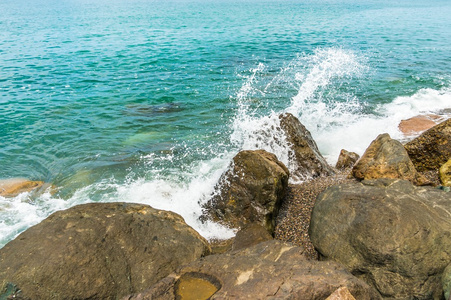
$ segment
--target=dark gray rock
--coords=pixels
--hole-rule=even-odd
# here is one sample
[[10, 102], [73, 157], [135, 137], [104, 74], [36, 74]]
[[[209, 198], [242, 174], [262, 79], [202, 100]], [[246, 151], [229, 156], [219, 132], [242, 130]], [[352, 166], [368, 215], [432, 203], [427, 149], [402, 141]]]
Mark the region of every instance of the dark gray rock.
[[380, 299], [379, 295], [365, 283], [350, 274], [341, 266], [333, 262], [308, 261], [303, 254], [303, 249], [292, 245], [275, 240], [270, 240], [242, 250], [219, 255], [212, 255], [181, 268], [178, 272], [167, 277], [145, 292], [124, 298], [128, 300], [161, 299], [185, 299], [184, 296], [189, 296], [193, 299], [295, 299], [301, 300], [324, 299], [341, 287], [346, 286], [351, 294], [357, 299], [361, 300], [372, 299]]
[[40, 223], [24, 232], [0, 250], [0, 291], [12, 291], [14, 287], [21, 290], [20, 296], [24, 299], [116, 299], [131, 293], [140, 291], [154, 284], [175, 270], [179, 266], [193, 261], [210, 252], [208, 243], [196, 232], [184, 222], [183, 218], [174, 213], [156, 210], [146, 205], [123, 203], [93, 203], [74, 207], [64, 211], [56, 212]]
[[295, 161], [297, 166], [296, 170], [292, 172], [291, 176], [295, 178], [304, 180], [320, 176], [325, 176], [333, 174], [334, 172], [332, 168], [320, 153], [317, 146], [310, 133], [300, 121], [290, 113], [286, 113], [279, 116], [281, 129], [283, 130], [291, 147], [293, 161]]
[[336, 261], [346, 266], [350, 272], [372, 285], [387, 299], [441, 299], [442, 295], [441, 277], [444, 269], [451, 260], [451, 200], [449, 193], [430, 187], [416, 187], [406, 180], [379, 179], [360, 183], [337, 185], [326, 190], [318, 198], [313, 210], [309, 232], [312, 242], [323, 258]]
[[216, 188], [216, 192], [205, 206], [204, 215], [208, 218], [233, 228], [240, 228], [246, 224], [255, 222], [260, 224], [272, 233], [275, 227], [275, 219], [287, 190], [289, 173], [284, 164], [277, 159], [275, 155], [262, 150], [254, 151], [242, 151], [235, 156], [232, 164], [228, 171], [222, 175]]

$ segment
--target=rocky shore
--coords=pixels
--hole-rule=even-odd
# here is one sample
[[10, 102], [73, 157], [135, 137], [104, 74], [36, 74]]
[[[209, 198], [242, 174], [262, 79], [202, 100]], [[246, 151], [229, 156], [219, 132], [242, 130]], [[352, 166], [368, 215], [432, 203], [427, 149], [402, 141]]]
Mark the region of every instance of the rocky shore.
[[[79, 205], [53, 214], [39, 224], [30, 228], [0, 250], [0, 299], [298, 299], [424, 299], [451, 300], [451, 282], [451, 149], [451, 119], [438, 124], [427, 122], [428, 130], [405, 145], [386, 134], [379, 135], [360, 158], [356, 154], [343, 151], [335, 167], [329, 166], [321, 155], [308, 130], [291, 114], [280, 115], [281, 129], [292, 146], [292, 155], [299, 167], [292, 173], [272, 154], [262, 150], [240, 152], [218, 182], [215, 192], [204, 208], [203, 220], [210, 219], [238, 230], [236, 237], [228, 241], [208, 242], [189, 226], [175, 213], [157, 210], [145, 205], [126, 203], [100, 203]], [[300, 185], [287, 184], [289, 176], [305, 180]], [[7, 186], [3, 185], [2, 195], [6, 195]], [[9, 188], [16, 194], [19, 188]], [[426, 123], [421, 119], [422, 131]], [[413, 130], [409, 120], [409, 134]]]

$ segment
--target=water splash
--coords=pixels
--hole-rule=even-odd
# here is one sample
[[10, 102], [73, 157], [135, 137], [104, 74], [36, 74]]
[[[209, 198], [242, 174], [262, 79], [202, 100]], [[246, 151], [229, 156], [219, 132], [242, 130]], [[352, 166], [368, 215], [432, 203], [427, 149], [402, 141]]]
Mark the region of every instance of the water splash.
[[[266, 68], [262, 63], [250, 72], [236, 98], [238, 105], [238, 111], [233, 121], [231, 140], [238, 148], [247, 150], [262, 149], [275, 154], [287, 167], [293, 173], [297, 168], [297, 164], [294, 159], [293, 150], [280, 126], [279, 115], [285, 112], [291, 113], [300, 119], [314, 137], [321, 136], [322, 132], [345, 123], [356, 118], [362, 109], [362, 104], [343, 86], [352, 81], [355, 77], [362, 76], [367, 68], [362, 59], [351, 51], [338, 48], [331, 48], [327, 49], [319, 49], [312, 55], [305, 55], [299, 56], [285, 67], [268, 83], [267, 78]], [[291, 99], [285, 99], [285, 106], [277, 111], [269, 109], [265, 115], [260, 112], [265, 109], [263, 104], [256, 107], [251, 98], [257, 93], [264, 97], [274, 92], [278, 93], [283, 88], [297, 92]], [[291, 177], [290, 182], [295, 183], [306, 179], [302, 177]]]
[[230, 135], [224, 137], [224, 144], [219, 146], [215, 143], [207, 144], [197, 149], [187, 148], [180, 145], [166, 153], [143, 155], [139, 162], [145, 169], [144, 175], [135, 173], [135, 166], [131, 167], [125, 181], [112, 178], [103, 179], [77, 189], [70, 197], [60, 198], [47, 192], [36, 198], [31, 198], [26, 193], [13, 198], [0, 198], [0, 247], [20, 232], [42, 220], [54, 211], [89, 202], [114, 202], [121, 201], [147, 204], [159, 209], [169, 210], [180, 214], [186, 222], [206, 238], [227, 238], [233, 236], [233, 231], [213, 223], [201, 223], [198, 219], [202, 212], [202, 205], [209, 199], [220, 176], [226, 170], [235, 154], [241, 150], [263, 149], [274, 154], [292, 171], [296, 168], [290, 147], [280, 126], [279, 115], [285, 112], [293, 113], [310, 131], [321, 152], [330, 163], [334, 164], [342, 148], [362, 154], [369, 144], [378, 134], [386, 132], [395, 138], [400, 138], [401, 134], [397, 127], [400, 121], [422, 113], [438, 112], [449, 107], [451, 102], [451, 88], [445, 87], [438, 90], [422, 89], [411, 95], [398, 97], [386, 104], [381, 104], [371, 110], [366, 110], [366, 99], [362, 98], [363, 93], [356, 93], [359, 80], [366, 80], [366, 75], [371, 69], [363, 55], [341, 48], [317, 49], [313, 54], [300, 55], [274, 73], [274, 67], [260, 64], [244, 73], [242, 86], [231, 99], [236, 102], [236, 109], [230, 121]]

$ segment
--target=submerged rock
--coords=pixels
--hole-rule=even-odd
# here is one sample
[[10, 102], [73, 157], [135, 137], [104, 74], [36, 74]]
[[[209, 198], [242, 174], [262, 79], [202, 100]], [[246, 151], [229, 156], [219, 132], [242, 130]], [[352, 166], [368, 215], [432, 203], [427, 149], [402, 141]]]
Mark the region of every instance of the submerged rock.
[[292, 158], [295, 162], [297, 166], [296, 170], [290, 175], [293, 177], [303, 179], [308, 179], [314, 177], [332, 175], [334, 172], [332, 168], [320, 153], [317, 146], [310, 133], [300, 121], [290, 113], [286, 113], [279, 116], [280, 121], [280, 125], [286, 136], [288, 141], [292, 148]]
[[9, 286], [14, 286], [20, 289], [20, 296], [26, 299], [116, 299], [131, 293], [140, 291], [155, 283], [175, 270], [179, 266], [193, 261], [210, 252], [208, 243], [195, 231], [185, 223], [182, 217], [171, 212], [157, 210], [145, 205], [125, 203], [93, 203], [76, 206], [64, 211], [56, 212], [40, 223], [24, 232], [0, 250], [0, 291]]
[[426, 131], [417, 138], [404, 145], [409, 155], [409, 156], [417, 170], [421, 172], [431, 170], [437, 170], [451, 158], [451, 118]]
[[282, 201], [285, 196], [288, 183], [289, 172], [285, 165], [277, 159], [275, 155], [262, 150], [254, 151], [241, 151], [234, 157], [233, 162], [229, 170], [222, 175], [216, 188], [216, 192], [209, 201], [205, 207], [205, 213], [207, 217], [233, 228], [240, 228], [246, 224], [255, 222], [260, 224], [272, 233], [275, 227], [275, 220]]
[[439, 170], [439, 174], [440, 180], [443, 186], [451, 187], [451, 159], [449, 159], [446, 163], [441, 166]]
[[36, 191], [40, 189], [48, 187], [43, 181], [33, 181], [23, 178], [13, 178], [7, 179], [0, 180], [0, 196], [5, 197], [15, 197], [21, 193], [28, 192]]
[[[308, 261], [303, 254], [303, 249], [277, 240], [263, 242], [248, 248], [224, 254], [209, 256], [183, 267], [176, 273], [172, 274], [142, 293], [123, 298], [129, 300], [152, 299], [185, 299], [183, 293], [187, 293], [180, 286], [184, 286], [191, 292], [188, 299], [280, 299], [319, 300], [325, 299], [341, 287], [346, 286], [349, 291], [358, 300], [379, 299], [378, 294], [369, 286], [349, 273], [341, 266], [333, 262]], [[204, 281], [201, 286], [197, 284], [200, 280]], [[196, 285], [192, 290], [189, 285]]]
[[352, 170], [352, 175], [356, 178], [362, 180], [383, 178], [400, 179], [408, 180], [418, 185], [424, 185], [430, 183], [422, 175], [417, 172], [407, 153], [402, 144], [398, 141], [391, 139], [389, 135], [385, 133], [380, 135], [372, 142], [363, 155], [355, 165]]
[[342, 149], [339, 156], [338, 160], [335, 167], [338, 169], [344, 169], [353, 167], [360, 157], [358, 154], [354, 152], [350, 152], [344, 149]]
[[336, 261], [346, 266], [349, 271], [377, 289], [383, 297], [393, 299], [441, 299], [442, 295], [441, 275], [451, 260], [451, 203], [449, 194], [433, 187], [416, 187], [406, 180], [378, 179], [359, 183], [338, 185], [328, 189], [319, 196], [313, 210], [309, 233], [315, 247], [324, 259]]

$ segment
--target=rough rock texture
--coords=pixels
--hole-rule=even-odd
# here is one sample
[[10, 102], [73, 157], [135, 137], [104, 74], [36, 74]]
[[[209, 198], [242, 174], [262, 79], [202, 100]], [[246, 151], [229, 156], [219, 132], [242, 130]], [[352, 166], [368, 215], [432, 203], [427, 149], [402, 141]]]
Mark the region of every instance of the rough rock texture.
[[346, 287], [342, 287], [338, 289], [325, 300], [356, 300]]
[[328, 189], [319, 196], [313, 210], [309, 234], [313, 243], [324, 259], [330, 259], [343, 264], [355, 275], [373, 286], [387, 299], [441, 299], [442, 290], [441, 279], [442, 272], [451, 260], [451, 207], [450, 194], [431, 187], [416, 187], [406, 180], [378, 179], [359, 183], [338, 185]]
[[437, 170], [451, 158], [451, 119], [449, 119], [433, 127], [425, 132], [415, 139], [406, 144], [405, 147], [411, 159], [417, 170], [421, 172], [431, 170]]
[[414, 117], [413, 117], [406, 120], [402, 120], [399, 125], [398, 127], [401, 132], [406, 136], [409, 136], [417, 134], [429, 129], [436, 125], [437, 125], [436, 121], [440, 120], [440, 116], [436, 115], [419, 115]]
[[209, 201], [205, 207], [205, 215], [216, 221], [233, 228], [239, 228], [246, 224], [254, 222], [258, 223], [265, 227], [271, 234], [274, 230], [276, 217], [282, 201], [285, 196], [288, 183], [288, 178], [289, 174], [288, 170], [282, 162], [278, 161], [275, 155], [262, 150], [250, 151], [240, 151], [234, 158], [231, 168], [221, 176], [220, 180], [216, 188], [216, 192]]
[[0, 196], [7, 197], [15, 197], [21, 193], [33, 191], [38, 190], [44, 186], [44, 181], [31, 181], [27, 179], [21, 178], [12, 178], [8, 179], [0, 180]]
[[292, 146], [292, 155], [297, 164], [297, 169], [290, 175], [294, 178], [307, 179], [314, 177], [333, 174], [334, 172], [320, 153], [317, 146], [310, 133], [301, 123], [296, 117], [289, 113], [286, 113], [279, 116], [280, 121], [280, 125], [286, 136], [288, 141]]
[[342, 149], [339, 156], [338, 160], [336, 164], [336, 168], [339, 169], [344, 169], [353, 167], [360, 157], [357, 153], [353, 152], [350, 152], [344, 149]]
[[305, 248], [305, 254], [308, 258], [318, 260], [318, 254], [310, 240], [308, 232], [312, 210], [318, 195], [330, 186], [347, 182], [357, 182], [357, 180], [348, 174], [350, 170], [339, 170], [335, 175], [324, 177], [318, 177], [304, 182], [300, 184], [290, 184], [288, 190], [287, 196], [283, 202], [276, 222], [277, 224], [274, 234], [276, 239], [292, 243]]
[[451, 262], [445, 269], [442, 276], [442, 280], [444, 295], [446, 300], [450, 300], [451, 298]]
[[259, 224], [255, 223], [250, 223], [252, 224], [248, 224], [238, 231], [236, 235], [232, 246], [232, 250], [238, 250], [250, 247], [265, 241], [273, 239], [273, 238], [264, 227]]
[[440, 180], [443, 186], [446, 186], [451, 187], [451, 160], [450, 158], [447, 162], [440, 167], [439, 172]]
[[[155, 299], [183, 299], [184, 290], [180, 289], [182, 285], [189, 290], [189, 282], [196, 283], [193, 278], [200, 278], [208, 282], [217, 289], [210, 299], [298, 299], [302, 300], [317, 299], [325, 299], [340, 287], [346, 286], [353, 295], [359, 300], [372, 299], [379, 299], [379, 295], [365, 283], [350, 274], [341, 266], [333, 262], [323, 262], [306, 260], [303, 254], [303, 249], [292, 245], [275, 240], [270, 240], [242, 250], [220, 255], [211, 255], [182, 268], [178, 272], [167, 277], [143, 293], [128, 297], [123, 299], [132, 300]], [[204, 293], [203, 288], [199, 288], [190, 295], [194, 299], [207, 299], [199, 297], [194, 293]], [[209, 286], [205, 282], [203, 286]]]
[[16, 287], [21, 290], [20, 296], [26, 299], [116, 299], [131, 293], [140, 291], [150, 286], [174, 271], [179, 266], [193, 261], [210, 252], [208, 243], [196, 232], [184, 222], [183, 218], [171, 212], [157, 210], [145, 205], [125, 203], [93, 203], [74, 207], [64, 211], [56, 212], [40, 223], [24, 232], [0, 250], [0, 291]]
[[398, 141], [391, 139], [389, 135], [385, 133], [380, 135], [372, 142], [358, 162], [354, 166], [352, 170], [352, 175], [359, 180], [366, 179], [388, 178], [397, 179], [403, 179], [408, 180], [418, 185], [424, 185], [429, 183], [426, 178], [419, 174], [416, 170], [407, 153], [402, 144]]

